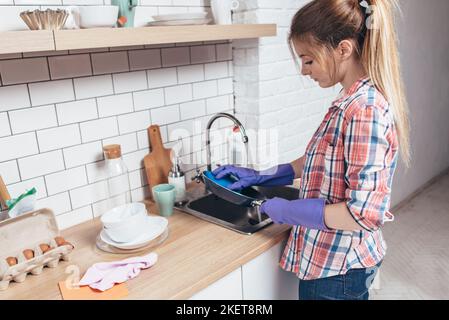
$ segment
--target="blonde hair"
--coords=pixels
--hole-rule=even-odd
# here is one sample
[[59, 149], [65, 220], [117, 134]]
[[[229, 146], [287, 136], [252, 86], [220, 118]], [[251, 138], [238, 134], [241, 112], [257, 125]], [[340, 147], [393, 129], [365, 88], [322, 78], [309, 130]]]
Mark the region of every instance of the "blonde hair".
[[402, 79], [395, 24], [395, 9], [399, 9], [397, 0], [314, 0], [298, 11], [293, 19], [290, 31], [289, 40], [290, 45], [294, 39], [307, 42], [313, 47], [318, 48], [314, 56], [319, 64], [328, 68], [331, 78], [336, 76], [335, 61], [328, 58], [334, 56], [330, 54], [333, 49], [337, 48], [341, 41], [351, 39], [356, 43], [356, 50], [362, 64], [375, 87], [382, 93], [389, 103], [394, 116], [402, 158], [406, 166], [409, 167], [411, 157], [409, 136], [410, 128], [404, 85]]

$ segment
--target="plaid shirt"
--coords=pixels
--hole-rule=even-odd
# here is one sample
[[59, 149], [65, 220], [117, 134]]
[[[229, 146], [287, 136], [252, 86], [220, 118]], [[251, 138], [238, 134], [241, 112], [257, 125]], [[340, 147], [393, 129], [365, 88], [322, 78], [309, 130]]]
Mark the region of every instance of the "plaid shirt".
[[372, 84], [368, 77], [357, 81], [347, 93], [342, 92], [339, 97], [332, 105], [306, 149], [304, 170], [302, 174], [300, 193], [300, 199], [315, 198], [325, 198], [328, 204], [345, 202], [353, 218], [362, 227], [362, 231], [343, 231], [339, 230], [325, 231], [314, 230], [299, 226], [294, 226], [280, 262], [282, 269], [296, 273], [300, 279], [305, 280], [324, 278], [345, 274], [349, 269], [354, 269], [374, 267], [384, 258], [386, 247], [380, 228], [385, 222], [394, 219], [389, 210], [392, 179], [397, 164], [398, 146], [397, 135], [392, 113], [388, 103], [383, 96]]

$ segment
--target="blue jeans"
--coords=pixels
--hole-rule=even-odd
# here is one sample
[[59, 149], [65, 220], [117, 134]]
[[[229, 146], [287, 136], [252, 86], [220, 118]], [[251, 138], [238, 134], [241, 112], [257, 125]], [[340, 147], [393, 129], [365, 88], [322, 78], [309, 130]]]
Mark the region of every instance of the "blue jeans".
[[376, 267], [364, 269], [351, 269], [344, 275], [340, 275], [332, 277], [314, 280], [300, 280], [299, 287], [299, 300], [369, 300], [369, 289], [381, 264], [380, 262]]

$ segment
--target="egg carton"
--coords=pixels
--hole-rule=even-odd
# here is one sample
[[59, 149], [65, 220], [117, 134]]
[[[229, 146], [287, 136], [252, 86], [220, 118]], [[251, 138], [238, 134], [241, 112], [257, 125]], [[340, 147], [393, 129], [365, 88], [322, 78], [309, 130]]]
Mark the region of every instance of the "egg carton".
[[[11, 281], [20, 283], [25, 281], [28, 275], [38, 275], [42, 273], [44, 267], [56, 268], [61, 260], [69, 261], [69, 255], [74, 249], [73, 245], [67, 242], [63, 243], [59, 238], [57, 243], [55, 238], [59, 236], [59, 231], [54, 214], [50, 209], [42, 209], [0, 222], [0, 291], [7, 290]], [[9, 256], [16, 259], [16, 264], [10, 265], [6, 260]]]

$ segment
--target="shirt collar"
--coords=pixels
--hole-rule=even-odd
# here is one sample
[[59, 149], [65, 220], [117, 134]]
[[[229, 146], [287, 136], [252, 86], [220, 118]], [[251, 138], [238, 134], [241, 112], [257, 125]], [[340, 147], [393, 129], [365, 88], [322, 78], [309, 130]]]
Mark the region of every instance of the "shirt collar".
[[358, 91], [369, 82], [370, 82], [370, 77], [366, 76], [359, 79], [350, 87], [348, 91], [346, 91], [343, 89], [341, 90], [337, 99], [332, 102], [332, 106], [331, 108], [337, 107], [338, 108], [343, 108], [344, 104], [342, 103], [355, 93]]

